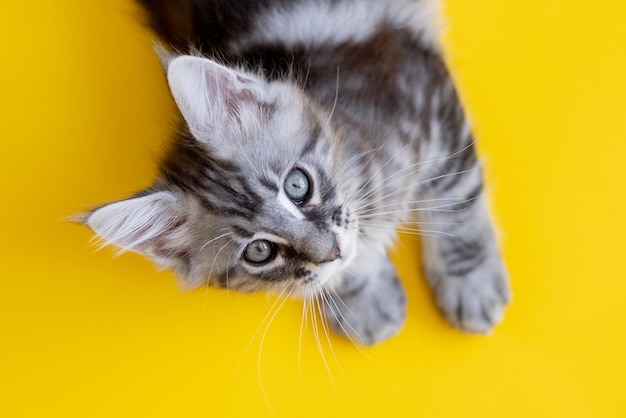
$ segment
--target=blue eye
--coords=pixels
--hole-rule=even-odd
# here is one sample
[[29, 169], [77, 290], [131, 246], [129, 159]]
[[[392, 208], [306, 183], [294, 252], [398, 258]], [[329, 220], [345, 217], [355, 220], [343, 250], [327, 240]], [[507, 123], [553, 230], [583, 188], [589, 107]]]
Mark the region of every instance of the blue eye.
[[306, 199], [309, 194], [310, 184], [308, 177], [302, 170], [295, 168], [288, 175], [284, 184], [284, 190], [287, 196], [295, 203], [300, 204]]
[[276, 253], [276, 249], [275, 245], [271, 242], [267, 240], [255, 240], [248, 245], [244, 253], [244, 258], [249, 262], [255, 264], [261, 264], [270, 261], [275, 257]]

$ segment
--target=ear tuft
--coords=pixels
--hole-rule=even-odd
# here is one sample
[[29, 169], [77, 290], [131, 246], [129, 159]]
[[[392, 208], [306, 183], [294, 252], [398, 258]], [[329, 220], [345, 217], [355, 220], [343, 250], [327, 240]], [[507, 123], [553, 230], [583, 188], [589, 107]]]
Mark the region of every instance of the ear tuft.
[[167, 71], [170, 62], [174, 59], [176, 55], [170, 52], [164, 45], [164, 44], [156, 40], [152, 41], [153, 48], [163, 67]]

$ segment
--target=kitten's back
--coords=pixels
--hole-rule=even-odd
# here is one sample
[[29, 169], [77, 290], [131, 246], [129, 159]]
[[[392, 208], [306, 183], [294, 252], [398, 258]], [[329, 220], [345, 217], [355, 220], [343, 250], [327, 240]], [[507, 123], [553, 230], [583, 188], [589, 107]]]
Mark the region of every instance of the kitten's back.
[[200, 0], [136, 0], [146, 11], [149, 25], [165, 43], [182, 52], [188, 52], [190, 47], [196, 48], [209, 55], [220, 57], [227, 56], [250, 45], [279, 43], [294, 46], [329, 44], [338, 44], [363, 41], [385, 26], [412, 30], [420, 37], [423, 45], [429, 48], [438, 49], [437, 43], [440, 9], [439, 0]]

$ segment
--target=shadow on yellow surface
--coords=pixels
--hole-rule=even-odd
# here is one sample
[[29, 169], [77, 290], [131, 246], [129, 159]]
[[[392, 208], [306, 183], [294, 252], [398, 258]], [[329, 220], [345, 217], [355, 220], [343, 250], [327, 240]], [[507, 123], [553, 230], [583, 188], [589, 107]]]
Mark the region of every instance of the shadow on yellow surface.
[[169, 272], [156, 273], [150, 263], [131, 253], [114, 259], [112, 250], [94, 251], [89, 232], [60, 219], [100, 201], [122, 197], [149, 184], [171, 125], [171, 105], [161, 70], [151, 46], [151, 35], [143, 29], [129, 0], [105, 0], [93, 2], [62, 0], [54, 2], [4, 2], [0, 7], [2, 120], [0, 164], [3, 274], [0, 283], [0, 416], [270, 416], [274, 416], [574, 417], [618, 417], [626, 415], [625, 249], [626, 113], [626, 6], [622, 1], [542, 0], [515, 2], [446, 0], [450, 29], [446, 44], [450, 61], [475, 128], [486, 163], [494, 211], [503, 232], [502, 244], [513, 282], [514, 300], [493, 337], [466, 336], [452, 329], [439, 316], [419, 273], [417, 244], [408, 237], [403, 238], [395, 257], [409, 294], [409, 320], [401, 335], [382, 346], [360, 350], [341, 338], [321, 336], [322, 357], [310, 326], [299, 339], [302, 309], [298, 301], [287, 301], [268, 327], [251, 339], [274, 300], [263, 295], [245, 296], [211, 289], [181, 294]]

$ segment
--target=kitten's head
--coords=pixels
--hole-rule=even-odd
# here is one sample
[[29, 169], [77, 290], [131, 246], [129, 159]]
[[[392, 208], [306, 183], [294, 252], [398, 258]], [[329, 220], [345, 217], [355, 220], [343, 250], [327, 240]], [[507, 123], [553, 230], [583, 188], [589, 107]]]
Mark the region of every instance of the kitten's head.
[[352, 259], [356, 252], [357, 228], [355, 219], [345, 204], [346, 196], [341, 195], [339, 166], [342, 140], [328, 127], [327, 115], [294, 85], [284, 82], [268, 82], [261, 77], [225, 67], [205, 58], [180, 56], [170, 60], [167, 66], [167, 76], [172, 94], [184, 118], [188, 131], [180, 134], [161, 167], [161, 174], [153, 186], [126, 200], [111, 203], [96, 209], [85, 216], [84, 222], [106, 242], [147, 255], [160, 265], [175, 270], [186, 288], [194, 288], [208, 281], [213, 285], [248, 291], [263, 289], [284, 289], [294, 283], [296, 289], [315, 288], [335, 277]]

